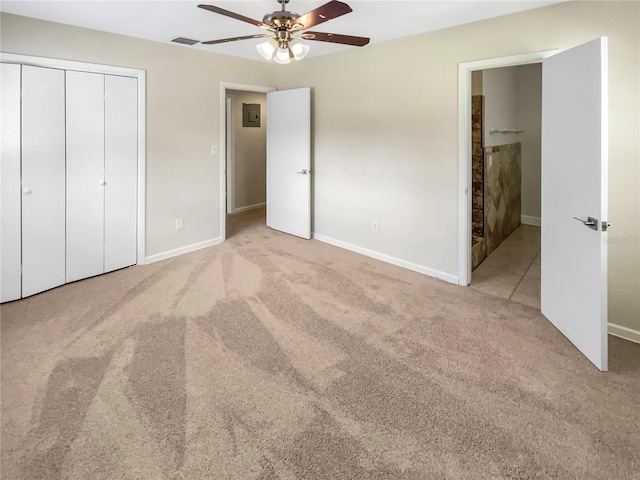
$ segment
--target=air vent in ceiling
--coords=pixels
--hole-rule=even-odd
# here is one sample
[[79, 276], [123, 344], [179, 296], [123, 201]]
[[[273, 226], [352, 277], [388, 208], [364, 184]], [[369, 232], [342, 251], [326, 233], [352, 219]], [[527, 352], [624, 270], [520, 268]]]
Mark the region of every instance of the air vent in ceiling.
[[177, 37], [173, 39], [170, 41], [177, 43], [189, 45], [193, 45], [199, 43], [199, 42], [200, 41], [182, 37]]

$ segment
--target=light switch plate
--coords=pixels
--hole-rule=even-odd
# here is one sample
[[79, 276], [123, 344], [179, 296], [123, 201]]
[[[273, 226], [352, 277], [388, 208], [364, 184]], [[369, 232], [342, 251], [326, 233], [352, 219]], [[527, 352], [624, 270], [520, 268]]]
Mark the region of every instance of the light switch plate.
[[218, 145], [211, 145], [211, 155], [217, 155], [218, 153]]
[[181, 217], [176, 219], [176, 229], [179, 230], [184, 229], [184, 218]]

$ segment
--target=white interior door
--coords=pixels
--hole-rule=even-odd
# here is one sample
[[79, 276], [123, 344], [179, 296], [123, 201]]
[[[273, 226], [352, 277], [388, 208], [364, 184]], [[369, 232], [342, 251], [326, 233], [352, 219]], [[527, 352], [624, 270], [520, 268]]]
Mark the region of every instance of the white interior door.
[[107, 272], [136, 264], [137, 260], [137, 161], [138, 157], [137, 78], [105, 75], [105, 164], [104, 254], [104, 271]]
[[65, 283], [65, 71], [24, 65], [22, 72], [22, 297], [28, 296], [61, 285]]
[[[607, 38], [600, 38], [543, 60], [542, 125], [542, 257], [541, 302], [542, 312], [583, 354], [601, 370], [607, 370], [607, 234], [602, 227], [602, 222], [607, 220], [608, 119], [607, 114]], [[595, 218], [593, 228], [583, 223], [590, 217]]]
[[0, 166], [0, 230], [1, 234], [0, 243], [0, 303], [21, 298], [21, 226], [20, 137], [20, 117], [21, 66], [16, 64], [1, 64], [0, 98], [1, 119]]
[[66, 211], [66, 281], [69, 282], [104, 273], [104, 100], [104, 75], [82, 72], [68, 71], [66, 75], [67, 166]]
[[267, 93], [267, 225], [274, 229], [304, 238], [309, 240], [311, 234], [310, 155], [310, 88], [296, 89]]

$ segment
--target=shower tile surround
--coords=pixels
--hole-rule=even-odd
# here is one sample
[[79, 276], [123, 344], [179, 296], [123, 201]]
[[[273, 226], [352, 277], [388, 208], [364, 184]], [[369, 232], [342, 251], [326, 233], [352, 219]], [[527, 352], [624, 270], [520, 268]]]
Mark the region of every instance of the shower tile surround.
[[484, 208], [486, 255], [490, 254], [520, 225], [521, 217], [521, 143], [503, 145], [485, 148], [484, 161], [485, 169]]

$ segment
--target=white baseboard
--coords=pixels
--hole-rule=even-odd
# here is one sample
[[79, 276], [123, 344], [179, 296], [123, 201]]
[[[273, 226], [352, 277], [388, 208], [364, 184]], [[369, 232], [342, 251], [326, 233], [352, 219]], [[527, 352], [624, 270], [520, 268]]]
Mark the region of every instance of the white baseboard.
[[311, 236], [316, 240], [342, 248], [370, 257], [429, 276], [437, 278], [458, 285], [458, 277], [450, 274], [419, 265], [365, 248], [361, 247], [315, 233]]
[[183, 247], [161, 253], [146, 257], [145, 263], [147, 264], [152, 263], [187, 253], [222, 243], [223, 239], [220, 237], [217, 238], [193, 244]]
[[615, 324], [609, 323], [608, 326], [608, 334], [636, 343], [640, 343], [640, 331], [621, 326]]
[[263, 203], [246, 206], [242, 207], [234, 208], [232, 212], [234, 214], [252, 210], [264, 207], [267, 205], [264, 201]]
[[521, 224], [539, 227], [541, 226], [541, 219], [540, 217], [536, 217], [524, 215], [521, 215]]

